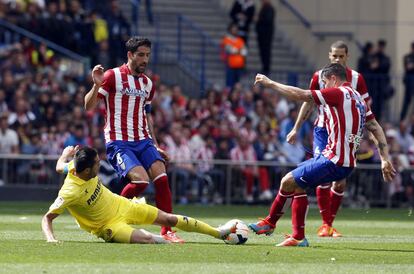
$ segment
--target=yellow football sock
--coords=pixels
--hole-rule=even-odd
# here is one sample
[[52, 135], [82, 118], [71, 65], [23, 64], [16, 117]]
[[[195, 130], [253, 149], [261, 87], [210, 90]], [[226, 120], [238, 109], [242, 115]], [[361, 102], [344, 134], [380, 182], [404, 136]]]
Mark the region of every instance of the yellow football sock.
[[174, 226], [181, 230], [189, 232], [195, 232], [204, 234], [212, 236], [216, 238], [220, 238], [220, 235], [219, 230], [209, 225], [208, 224], [193, 218], [185, 216], [180, 215], [176, 215], [176, 216], [178, 220], [177, 224]]

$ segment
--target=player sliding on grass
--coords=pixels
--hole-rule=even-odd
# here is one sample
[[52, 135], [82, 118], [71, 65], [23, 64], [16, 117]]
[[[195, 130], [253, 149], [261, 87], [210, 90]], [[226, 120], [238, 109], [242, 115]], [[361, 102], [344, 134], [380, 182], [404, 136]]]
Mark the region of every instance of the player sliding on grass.
[[310, 102], [323, 106], [326, 110], [327, 120], [328, 143], [322, 153], [302, 163], [295, 169], [283, 177], [278, 195], [274, 200], [268, 216], [260, 222], [248, 225], [255, 233], [269, 235], [273, 233], [277, 221], [283, 215], [286, 202], [289, 198], [293, 198], [292, 206], [292, 218], [293, 234], [288, 236], [284, 241], [276, 246], [309, 246], [308, 242], [305, 236], [305, 222], [308, 205], [307, 195], [305, 189], [311, 187], [315, 187], [321, 184], [346, 178], [352, 171], [356, 164], [356, 152], [363, 135], [363, 127], [367, 128], [373, 135], [377, 141], [377, 146], [380, 152], [382, 173], [385, 181], [391, 181], [396, 172], [389, 159], [388, 148], [384, 134], [375, 119], [367, 115], [368, 108], [360, 94], [346, 81], [346, 70], [342, 65], [334, 63], [326, 66], [322, 71], [321, 77], [326, 89], [318, 90], [304, 90], [275, 82], [260, 73], [256, 77], [255, 84], [261, 84], [266, 87], [271, 88], [292, 100]]
[[[60, 173], [68, 173], [57, 198], [42, 219], [42, 230], [48, 242], [57, 242], [53, 232], [53, 220], [67, 208], [70, 213], [76, 220], [81, 228], [103, 239], [107, 242], [130, 243], [160, 243], [183, 242], [179, 240], [175, 241], [164, 235], [156, 235], [141, 229], [135, 229], [129, 225], [134, 224], [154, 224], [162, 226], [175, 227], [185, 231], [205, 234], [220, 239], [224, 238], [236, 229], [234, 223], [216, 228], [190, 217], [166, 213], [152, 206], [134, 202], [111, 192], [103, 185], [97, 175], [99, 168], [99, 158], [96, 150], [89, 147], [78, 148], [66, 147], [57, 162], [56, 171]], [[74, 156], [73, 161], [68, 160]]]

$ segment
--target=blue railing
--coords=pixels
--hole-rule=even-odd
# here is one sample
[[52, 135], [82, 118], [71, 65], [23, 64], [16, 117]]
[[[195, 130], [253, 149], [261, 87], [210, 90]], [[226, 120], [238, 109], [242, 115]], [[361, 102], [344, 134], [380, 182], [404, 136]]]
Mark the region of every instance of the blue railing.
[[[217, 49], [217, 55], [219, 52], [219, 45], [202, 29], [191, 20], [185, 16], [181, 14], [177, 14], [177, 58], [178, 62], [184, 65], [187, 70], [196, 76], [200, 84], [200, 90], [205, 91], [207, 81], [206, 76], [206, 51], [208, 46], [210, 46]], [[182, 49], [183, 47], [183, 40], [182, 33], [185, 28], [193, 32], [196, 38], [200, 39], [200, 50], [198, 58], [196, 58], [189, 56], [185, 56]], [[191, 64], [190, 67], [185, 64]]]
[[70, 58], [79, 62], [83, 64], [85, 74], [90, 68], [90, 59], [86, 57], [82, 56], [59, 45], [53, 42], [33, 33], [15, 25], [1, 19], [0, 20], [0, 28], [11, 31], [9, 34], [3, 31], [3, 38], [5, 39], [4, 43], [9, 44], [15, 42], [16, 38], [15, 33], [18, 36], [23, 36], [28, 38], [36, 42], [41, 43], [45, 43], [49, 48], [62, 55]]
[[289, 2], [286, 0], [280, 0], [280, 3], [284, 5], [293, 15], [298, 18], [298, 19], [306, 28], [311, 29], [311, 22], [305, 18], [306, 17]]
[[139, 33], [139, 15], [140, 3], [141, 5], [140, 0], [130, 0], [132, 10], [131, 11], [131, 19], [133, 23], [135, 26], [134, 33], [137, 34]]
[[[147, 34], [153, 42], [152, 61], [153, 67], [157, 68], [162, 56], [168, 55], [168, 62], [171, 62], [171, 52], [174, 52], [174, 61], [185, 74], [198, 83], [198, 88], [202, 93], [210, 83], [207, 78], [206, 74], [207, 66], [213, 62], [219, 62], [219, 43], [214, 41], [206, 32], [190, 19], [182, 14], [172, 13], [158, 13], [154, 15], [155, 20], [151, 27], [151, 32]], [[211, 60], [211, 58], [207, 58], [207, 50], [212, 49], [216, 52], [217, 60]], [[174, 28], [176, 32], [173, 38], [164, 26], [168, 23], [170, 30]], [[191, 52], [187, 50], [188, 46], [192, 48]], [[140, 24], [144, 23], [141, 20]]]
[[[361, 42], [357, 40], [352, 32], [336, 31], [330, 32], [332, 31], [319, 32], [321, 31], [317, 32], [312, 31], [312, 26], [316, 24], [320, 25], [321, 23], [316, 22], [312, 23], [296, 8], [287, 0], [280, 0], [280, 3], [286, 7], [301, 23], [304, 27], [310, 30], [312, 35], [313, 35], [319, 39], [323, 39], [330, 36], [339, 36], [346, 37], [349, 41], [354, 41], [357, 46], [361, 51], [363, 47], [363, 46]], [[340, 22], [348, 24], [350, 22], [346, 21], [334, 21], [336, 22]], [[325, 23], [330, 25], [333, 23], [331, 22], [327, 23]]]

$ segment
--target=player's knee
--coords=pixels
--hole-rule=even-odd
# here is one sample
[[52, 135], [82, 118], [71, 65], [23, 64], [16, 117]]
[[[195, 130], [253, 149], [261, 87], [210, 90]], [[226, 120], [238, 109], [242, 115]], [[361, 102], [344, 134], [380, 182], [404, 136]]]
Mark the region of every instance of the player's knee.
[[151, 234], [147, 233], [141, 233], [137, 231], [131, 235], [131, 243], [144, 244], [150, 244], [155, 243], [155, 241], [152, 236]]
[[345, 181], [341, 181], [339, 182], [334, 182], [332, 186], [332, 189], [336, 192], [343, 192], [345, 191], [346, 183]]
[[293, 176], [290, 172], [284, 176], [281, 181], [281, 190], [290, 192], [294, 191], [297, 187], [297, 185]]
[[149, 178], [147, 174], [145, 173], [137, 172], [133, 170], [131, 170], [128, 174], [128, 178], [132, 181], [144, 181], [148, 182], [149, 180]]

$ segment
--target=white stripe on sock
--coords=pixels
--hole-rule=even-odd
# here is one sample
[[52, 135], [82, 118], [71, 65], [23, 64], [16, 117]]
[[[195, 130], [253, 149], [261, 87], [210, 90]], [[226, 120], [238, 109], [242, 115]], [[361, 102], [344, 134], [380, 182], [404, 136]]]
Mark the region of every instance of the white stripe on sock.
[[163, 173], [157, 176], [157, 177], [152, 180], [154, 182], [160, 178], [164, 176], [168, 176], [167, 175], [166, 173]]

